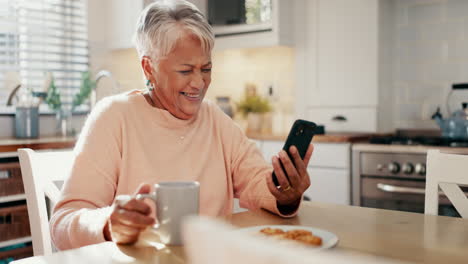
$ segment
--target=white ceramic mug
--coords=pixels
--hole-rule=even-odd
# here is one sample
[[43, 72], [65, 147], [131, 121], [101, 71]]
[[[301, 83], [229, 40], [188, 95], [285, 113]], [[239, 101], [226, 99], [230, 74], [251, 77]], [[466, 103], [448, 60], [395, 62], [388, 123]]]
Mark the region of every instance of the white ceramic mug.
[[138, 194], [137, 199], [149, 198], [155, 202], [157, 223], [154, 227], [160, 237], [162, 243], [169, 245], [182, 245], [181, 228], [181, 223], [186, 216], [199, 214], [199, 183], [195, 181], [181, 181], [179, 182], [161, 182], [154, 185], [154, 192], [149, 194]]

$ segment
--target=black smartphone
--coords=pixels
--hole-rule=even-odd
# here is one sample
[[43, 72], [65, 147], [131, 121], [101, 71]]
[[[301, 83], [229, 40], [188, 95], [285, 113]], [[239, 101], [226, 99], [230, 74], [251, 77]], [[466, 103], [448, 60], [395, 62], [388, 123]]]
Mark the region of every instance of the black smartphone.
[[[293, 161], [292, 155], [289, 152], [289, 148], [294, 145], [297, 149], [299, 153], [301, 158], [303, 159], [305, 155], [315, 133], [316, 128], [316, 124], [312, 122], [300, 119], [297, 119], [294, 123], [290, 131], [286, 141], [283, 148], [286, 152], [291, 160]], [[273, 170], [272, 177], [273, 181], [276, 186], [280, 185], [274, 171]], [[280, 163], [284, 171], [284, 169], [281, 160]]]

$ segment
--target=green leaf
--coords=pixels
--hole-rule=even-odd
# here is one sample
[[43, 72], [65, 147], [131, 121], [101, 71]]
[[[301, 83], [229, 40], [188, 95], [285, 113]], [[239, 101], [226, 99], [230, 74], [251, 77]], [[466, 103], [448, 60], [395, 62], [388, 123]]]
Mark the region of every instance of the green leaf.
[[72, 104], [73, 109], [78, 106], [82, 104], [90, 95], [92, 90], [96, 88], [96, 83], [95, 81], [91, 79], [91, 75], [89, 71], [87, 71], [82, 73], [82, 81], [81, 83], [79, 92], [74, 96]]
[[264, 113], [269, 112], [273, 109], [272, 108], [269, 101], [266, 99], [256, 95], [253, 95], [249, 96], [245, 96], [241, 101], [237, 103], [237, 107], [240, 112], [245, 116], [249, 113], [251, 112], [256, 113]]
[[46, 98], [45, 97], [45, 101], [52, 110], [56, 111], [60, 109], [61, 107], [61, 97], [59, 92], [57, 89], [53, 76], [51, 78], [51, 82], [50, 82]]

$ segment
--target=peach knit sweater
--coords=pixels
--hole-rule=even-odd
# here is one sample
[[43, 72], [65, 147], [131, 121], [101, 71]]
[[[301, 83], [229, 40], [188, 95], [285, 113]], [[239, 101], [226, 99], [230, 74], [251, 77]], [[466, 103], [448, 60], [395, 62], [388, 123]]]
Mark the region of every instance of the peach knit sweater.
[[276, 201], [269, 191], [266, 182], [266, 177], [271, 175], [272, 167], [266, 163], [254, 142], [249, 140], [234, 122], [215, 105], [207, 100], [203, 102], [197, 115], [189, 120], [181, 120], [174, 117], [167, 111], [155, 108], [148, 104], [140, 91], [133, 91], [101, 100], [87, 119], [74, 150], [75, 158], [71, 173], [63, 188], [61, 198], [54, 209], [54, 213], [51, 219], [51, 233], [54, 244], [60, 249], [74, 248], [104, 241], [103, 228], [110, 212], [110, 207], [117, 195], [134, 193], [137, 187], [143, 182], [152, 184], [162, 181], [187, 180], [195, 180], [200, 182], [200, 214], [212, 216], [229, 215], [232, 211], [234, 198], [240, 198], [241, 207], [252, 209], [262, 208], [281, 215], [276, 206]]

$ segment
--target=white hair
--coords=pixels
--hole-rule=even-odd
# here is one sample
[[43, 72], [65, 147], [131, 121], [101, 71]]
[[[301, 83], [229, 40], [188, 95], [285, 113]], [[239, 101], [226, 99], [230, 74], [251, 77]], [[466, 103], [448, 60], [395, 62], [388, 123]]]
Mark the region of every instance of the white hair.
[[144, 56], [148, 56], [153, 59], [158, 60], [170, 53], [181, 36], [183, 36], [187, 30], [199, 39], [203, 49], [210, 53], [214, 45], [214, 35], [211, 27], [203, 15], [195, 5], [184, 0], [158, 0], [147, 6], [142, 12], [138, 20], [134, 40], [140, 59]]

